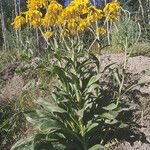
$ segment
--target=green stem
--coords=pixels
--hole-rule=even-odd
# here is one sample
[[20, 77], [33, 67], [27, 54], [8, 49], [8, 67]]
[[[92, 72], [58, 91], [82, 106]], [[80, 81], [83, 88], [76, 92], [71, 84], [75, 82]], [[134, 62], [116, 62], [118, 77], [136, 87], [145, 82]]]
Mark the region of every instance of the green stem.
[[127, 39], [126, 37], [126, 42], [124, 46], [125, 56], [124, 57], [124, 61], [123, 70], [122, 77], [121, 84], [119, 88], [119, 92], [117, 100], [117, 104], [116, 104], [117, 106], [122, 95], [122, 91], [125, 79], [125, 72], [127, 65], [127, 48], [128, 42], [127, 44]]
[[83, 150], [88, 150], [86, 140], [84, 134], [84, 126], [82, 122], [82, 120], [80, 120], [79, 125], [80, 123], [80, 128], [82, 139], [83, 143], [82, 141], [83, 145]]

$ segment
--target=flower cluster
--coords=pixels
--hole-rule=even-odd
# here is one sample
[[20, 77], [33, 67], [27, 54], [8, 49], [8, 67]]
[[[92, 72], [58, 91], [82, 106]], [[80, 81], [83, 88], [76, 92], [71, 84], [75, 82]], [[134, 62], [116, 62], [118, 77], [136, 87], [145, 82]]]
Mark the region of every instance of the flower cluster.
[[40, 26], [42, 21], [42, 13], [40, 11], [36, 10], [30, 10], [22, 14], [25, 14], [26, 17], [25, 18], [27, 23], [30, 23], [34, 28]]
[[12, 24], [16, 30], [17, 29], [21, 27], [20, 26], [25, 24], [26, 22], [25, 18], [21, 16], [16, 16], [16, 18], [15, 18], [13, 23]]
[[[55, 0], [28, 0], [28, 6], [27, 4], [28, 9], [26, 12], [22, 13], [26, 17], [18, 16], [17, 16], [12, 24], [16, 29], [20, 27], [22, 25], [26, 23], [28, 23], [34, 28], [42, 28], [48, 37], [52, 36], [54, 34], [50, 34], [55, 28], [59, 29], [60, 33], [65, 36], [79, 34], [85, 31], [85, 29], [89, 28], [90, 27], [94, 28], [93, 27], [95, 23], [105, 19], [106, 17], [109, 21], [113, 21], [116, 19], [119, 9], [121, 8], [119, 4], [116, 0], [107, 4], [103, 10], [99, 9], [94, 6], [91, 5], [90, 0], [74, 0], [65, 8], [61, 5]], [[99, 27], [97, 26], [95, 30], [96, 34], [103, 34], [105, 33], [104, 28]], [[46, 13], [41, 13], [44, 12]]]
[[105, 6], [104, 10], [103, 10], [105, 15], [109, 21], [113, 21], [116, 20], [118, 11], [119, 11], [121, 7], [118, 2], [118, 0], [114, 0], [114, 1], [109, 3]]
[[45, 7], [46, 8], [47, 3], [51, 1], [49, 0], [28, 0], [28, 5], [27, 6], [29, 10], [37, 10], [37, 9]]

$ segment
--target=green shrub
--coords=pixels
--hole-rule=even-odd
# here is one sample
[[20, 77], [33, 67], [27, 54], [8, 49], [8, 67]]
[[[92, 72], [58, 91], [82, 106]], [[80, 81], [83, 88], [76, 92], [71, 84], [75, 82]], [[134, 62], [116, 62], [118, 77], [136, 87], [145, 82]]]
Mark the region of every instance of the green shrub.
[[126, 48], [130, 48], [131, 47], [136, 43], [138, 42], [140, 35], [140, 25], [128, 17], [126, 16], [122, 17], [120, 17], [113, 27], [111, 32], [112, 32], [111, 36], [112, 40], [112, 47], [115, 51], [116, 49], [121, 50], [126, 46]]

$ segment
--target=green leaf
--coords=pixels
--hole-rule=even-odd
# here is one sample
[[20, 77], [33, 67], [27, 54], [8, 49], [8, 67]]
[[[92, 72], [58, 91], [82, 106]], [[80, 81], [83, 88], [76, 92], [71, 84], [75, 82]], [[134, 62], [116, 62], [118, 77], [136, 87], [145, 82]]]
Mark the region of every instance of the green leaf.
[[[30, 113], [25, 113], [25, 116], [28, 122], [32, 123], [34, 125], [38, 125], [38, 126], [42, 123], [41, 119], [37, 114], [36, 112], [28, 112]], [[42, 120], [43, 120], [43, 119], [42, 118]]]
[[108, 110], [113, 110], [117, 108], [117, 105], [113, 103], [111, 103], [111, 104], [105, 107], [103, 107], [103, 109]]
[[97, 84], [93, 84], [89, 87], [85, 89], [87, 89], [87, 93], [93, 92], [93, 91], [99, 87], [99, 85]]
[[99, 116], [102, 118], [111, 120], [115, 119], [118, 114], [117, 112], [112, 112], [111, 114], [109, 113], [104, 113], [101, 115]]
[[97, 56], [91, 53], [90, 56], [91, 59], [94, 60], [95, 65], [96, 64], [98, 70], [99, 72], [100, 67], [100, 63], [98, 58], [96, 57]]
[[87, 85], [89, 87], [100, 79], [100, 75], [98, 74], [93, 76], [92, 76], [89, 81]]
[[128, 108], [122, 108], [118, 110], [119, 113], [123, 111], [128, 111], [133, 110], [139, 105], [135, 104], [130, 104]]
[[78, 111], [77, 112], [78, 117], [79, 115], [79, 120], [81, 120], [83, 118], [85, 109], [84, 108], [82, 109]]
[[65, 73], [65, 70], [63, 68], [56, 66], [54, 68], [54, 73], [56, 73], [61, 81], [64, 82], [68, 82], [69, 79], [67, 77]]
[[12, 146], [11, 150], [34, 150], [32, 143], [32, 142], [34, 138], [33, 134], [32, 136], [27, 137], [29, 138], [22, 139], [17, 142]]
[[112, 125], [118, 123], [118, 120], [114, 119], [112, 121], [110, 120], [105, 120], [105, 124], [106, 123], [110, 125]]
[[97, 144], [88, 149], [89, 150], [105, 150], [107, 149], [103, 146], [99, 144]]
[[89, 132], [100, 124], [97, 123], [93, 123], [87, 127], [86, 132], [85, 134]]
[[117, 63], [112, 63], [108, 65], [103, 69], [102, 73], [103, 73], [109, 68], [111, 68], [109, 67], [113, 65]]
[[120, 80], [117, 72], [113, 71], [113, 75], [117, 82], [118, 82], [120, 88], [121, 84], [121, 81]]
[[59, 128], [59, 126], [56, 120], [48, 119], [50, 120], [47, 120], [43, 121], [43, 122], [40, 127], [41, 130], [44, 131], [51, 131], [49, 130], [54, 129], [58, 130]]
[[128, 127], [128, 124], [122, 123], [121, 123], [119, 127], [120, 128], [124, 128]]
[[53, 104], [47, 102], [42, 99], [44, 98], [38, 98], [37, 102], [38, 104], [43, 106], [44, 108], [52, 113], [56, 112], [59, 113], [66, 113], [67, 111]]
[[101, 117], [106, 119], [113, 120], [114, 118], [114, 116], [109, 113], [105, 113], [101, 115]]

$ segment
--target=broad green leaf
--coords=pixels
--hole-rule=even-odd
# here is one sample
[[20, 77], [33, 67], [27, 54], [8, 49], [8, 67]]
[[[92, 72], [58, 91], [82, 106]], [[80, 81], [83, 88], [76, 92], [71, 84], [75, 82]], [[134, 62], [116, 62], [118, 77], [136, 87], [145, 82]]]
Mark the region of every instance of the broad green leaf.
[[107, 118], [105, 119], [113, 120], [114, 118], [115, 117], [111, 114], [109, 113], [105, 113], [100, 116], [103, 118]]
[[96, 64], [97, 68], [98, 72], [100, 68], [100, 62], [98, 58], [97, 59], [96, 55], [92, 54], [90, 54], [90, 58], [95, 61], [93, 62]]
[[92, 76], [89, 81], [87, 85], [89, 87], [90, 86], [96, 82], [100, 79], [100, 75], [98, 74], [93, 76]]
[[92, 62], [89, 63], [89, 59], [87, 59], [81, 63], [77, 63], [78, 72], [79, 70], [80, 72], [82, 68], [84, 68]]
[[34, 135], [30, 136], [28, 138], [22, 139], [17, 142], [12, 146], [11, 150], [34, 150], [32, 143], [33, 139], [34, 139]]
[[99, 125], [98, 123], [93, 123], [87, 127], [86, 131], [85, 135], [86, 134]]
[[55, 66], [54, 69], [54, 71], [58, 76], [60, 80], [63, 84], [63, 85], [67, 87], [68, 82], [70, 82], [71, 78], [70, 80], [68, 76], [66, 76], [66, 73], [64, 69], [57, 66]]
[[47, 102], [41, 98], [40, 97], [37, 101], [38, 104], [43, 106], [44, 108], [52, 113], [56, 112], [59, 113], [66, 113], [67, 111], [53, 104]]
[[117, 105], [113, 103], [111, 103], [111, 104], [105, 107], [103, 107], [103, 109], [108, 110], [113, 110], [117, 108]]
[[124, 128], [128, 127], [128, 124], [122, 123], [121, 123], [119, 127], [120, 128]]
[[84, 108], [80, 110], [77, 112], [78, 117], [79, 115], [79, 119], [80, 121], [83, 117], [85, 109]]
[[89, 150], [105, 150], [107, 149], [103, 146], [99, 144], [97, 144], [88, 149]]
[[139, 105], [135, 104], [130, 104], [129, 107], [119, 109], [118, 111], [119, 113], [123, 111], [127, 111], [134, 110], [136, 106], [137, 107]]
[[102, 113], [104, 114], [100, 115], [100, 118], [103, 118], [111, 120], [115, 119], [115, 116], [109, 113]]
[[92, 84], [91, 86], [87, 88], [87, 92], [89, 93], [94, 91], [95, 89], [99, 87], [99, 85], [97, 84]]
[[107, 120], [106, 118], [105, 123], [112, 125], [117, 123], [119, 122], [115, 119], [111, 120], [113, 121], [109, 120]]
[[30, 113], [26, 113], [25, 116], [28, 122], [32, 123], [34, 125], [38, 125], [38, 126], [43, 122], [41, 121], [45, 118], [40, 119], [42, 118], [36, 114], [38, 113], [34, 112], [28, 112]]
[[48, 119], [50, 120], [46, 119], [48, 120], [44, 120], [40, 127], [40, 129], [43, 131], [47, 131], [45, 130], [50, 131], [52, 129], [59, 129], [59, 126], [56, 120]]

